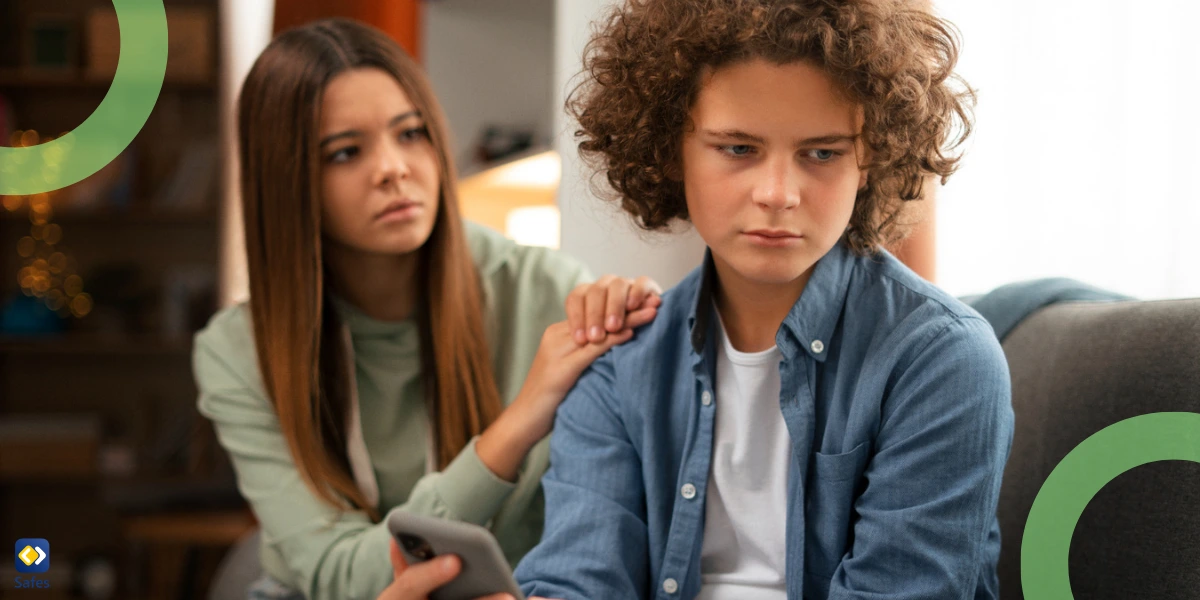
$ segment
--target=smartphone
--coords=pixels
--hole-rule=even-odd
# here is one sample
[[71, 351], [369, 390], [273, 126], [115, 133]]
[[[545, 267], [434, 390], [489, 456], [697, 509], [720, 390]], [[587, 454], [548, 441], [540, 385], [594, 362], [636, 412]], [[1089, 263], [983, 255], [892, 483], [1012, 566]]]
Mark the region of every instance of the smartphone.
[[406, 562], [411, 565], [426, 561], [443, 554], [452, 554], [459, 557], [462, 567], [460, 574], [453, 580], [430, 594], [429, 600], [470, 600], [496, 593], [509, 593], [517, 600], [525, 600], [512, 575], [512, 571], [497, 542], [489, 530], [478, 525], [412, 514], [401, 511], [394, 511], [388, 518], [389, 531], [397, 541]]

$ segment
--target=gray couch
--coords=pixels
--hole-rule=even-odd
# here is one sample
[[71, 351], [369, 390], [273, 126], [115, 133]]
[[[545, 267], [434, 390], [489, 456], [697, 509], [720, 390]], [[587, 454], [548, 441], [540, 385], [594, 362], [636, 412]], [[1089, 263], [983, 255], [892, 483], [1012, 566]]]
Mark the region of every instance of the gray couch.
[[[1002, 551], [1000, 561], [1001, 597], [1006, 600], [1023, 598], [1020, 580], [1020, 550], [1025, 521], [1038, 490], [1060, 460], [1090, 435], [1124, 419], [1154, 412], [1200, 412], [1200, 299], [1170, 301], [1093, 303], [1059, 303], [1035, 310], [1001, 337], [1012, 375], [1016, 426], [1012, 451], [1004, 478], [998, 513], [1002, 532]], [[1140, 466], [1111, 481], [1088, 505], [1072, 537], [1069, 565], [1075, 599], [1200, 599], [1200, 464], [1183, 461], [1165, 461]]]

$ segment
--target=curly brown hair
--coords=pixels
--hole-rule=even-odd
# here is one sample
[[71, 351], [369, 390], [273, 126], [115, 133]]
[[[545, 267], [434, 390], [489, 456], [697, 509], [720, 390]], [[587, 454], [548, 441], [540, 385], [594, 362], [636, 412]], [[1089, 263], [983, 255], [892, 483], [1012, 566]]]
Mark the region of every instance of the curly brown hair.
[[642, 228], [653, 231], [667, 228], [674, 219], [688, 219], [683, 185], [678, 174], [682, 136], [704, 71], [759, 57], [777, 64], [806, 60], [822, 68], [849, 99], [864, 108], [861, 138], [867, 157], [868, 184], [858, 193], [847, 234], [852, 250], [865, 255], [905, 237], [908, 225], [900, 218], [905, 201], [922, 199], [924, 179], [938, 175], [943, 183], [956, 169], [961, 156], [950, 154], [971, 134], [974, 91], [953, 72], [960, 45], [955, 26], [921, 9], [913, 0], [628, 0], [600, 22], [585, 51], [583, 77], [567, 100], [567, 109], [581, 126], [575, 133], [582, 158], [599, 173], [604, 173], [611, 190], [600, 190], [600, 195], [613, 195]]

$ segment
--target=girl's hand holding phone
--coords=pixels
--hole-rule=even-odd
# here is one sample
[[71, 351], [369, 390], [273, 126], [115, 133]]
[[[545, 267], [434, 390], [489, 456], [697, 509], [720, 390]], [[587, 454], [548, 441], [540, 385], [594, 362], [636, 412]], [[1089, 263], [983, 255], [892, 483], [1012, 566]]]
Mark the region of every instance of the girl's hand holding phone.
[[[394, 573], [394, 581], [378, 596], [377, 600], [426, 600], [431, 592], [453, 580], [461, 572], [461, 563], [456, 556], [441, 556], [426, 562], [411, 566], [407, 565], [396, 541], [393, 539], [390, 544], [390, 558]], [[476, 600], [514, 600], [510, 594], [494, 594]]]

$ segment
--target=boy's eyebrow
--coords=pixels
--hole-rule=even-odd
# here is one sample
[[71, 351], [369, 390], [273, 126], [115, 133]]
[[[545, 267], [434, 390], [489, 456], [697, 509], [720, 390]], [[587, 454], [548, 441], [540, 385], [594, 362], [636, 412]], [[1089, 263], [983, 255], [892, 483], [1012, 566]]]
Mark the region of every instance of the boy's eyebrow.
[[[340, 139], [359, 136], [363, 132], [356, 130], [348, 130], [327, 136], [320, 141], [319, 147], [322, 148], [331, 143]], [[420, 111], [412, 110], [398, 115], [392, 118], [387, 125], [389, 128], [397, 125], [407, 119], [413, 117], [421, 117]]]
[[[796, 146], [828, 145], [846, 142], [852, 142], [856, 140], [856, 135], [840, 133], [833, 133], [820, 136], [805, 138], [795, 142]], [[703, 130], [705, 135], [742, 141], [759, 144], [765, 144], [764, 138], [739, 130]]]
[[829, 135], [807, 138], [798, 141], [796, 145], [799, 146], [825, 145], [829, 145], [847, 142], [854, 142], [858, 136], [849, 134], [829, 134]]
[[717, 137], [760, 144], [765, 144], [765, 139], [761, 137], [739, 130], [706, 130], [702, 131], [706, 136]]

